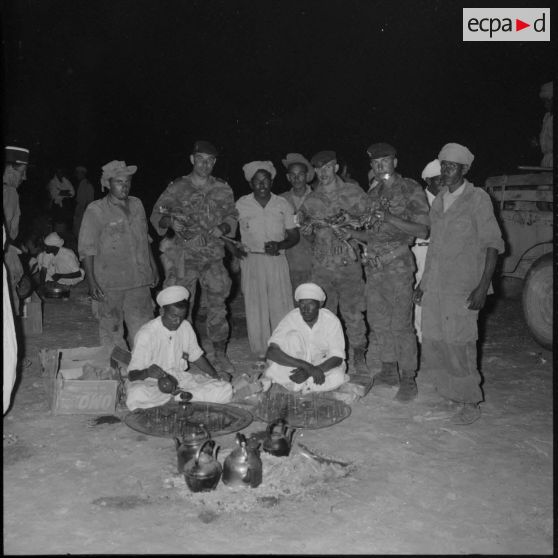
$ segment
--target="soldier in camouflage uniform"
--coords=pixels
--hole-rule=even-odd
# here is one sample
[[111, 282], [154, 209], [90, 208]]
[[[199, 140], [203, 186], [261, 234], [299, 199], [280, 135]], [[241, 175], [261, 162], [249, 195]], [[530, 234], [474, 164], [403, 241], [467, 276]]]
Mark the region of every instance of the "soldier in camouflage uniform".
[[176, 233], [171, 239], [168, 235], [160, 242], [161, 259], [165, 272], [164, 288], [175, 284], [183, 286], [195, 297], [198, 281], [205, 291], [207, 303], [207, 334], [214, 347], [215, 366], [231, 373], [235, 370], [225, 353], [229, 333], [229, 327], [225, 302], [230, 292], [231, 280], [223, 263], [224, 247], [223, 235], [233, 236], [237, 225], [237, 212], [231, 187], [224, 181], [213, 177], [211, 173], [216, 161], [217, 151], [209, 142], [197, 141], [189, 158], [193, 166], [192, 173], [172, 181], [156, 202], [150, 220], [159, 234], [164, 235], [170, 227]]
[[301, 207], [299, 217], [301, 224], [301, 231], [312, 242], [312, 282], [321, 286], [326, 293], [326, 308], [336, 314], [338, 307], [344, 322], [349, 343], [353, 350], [353, 366], [357, 373], [368, 374], [365, 358], [366, 346], [366, 327], [363, 313], [365, 309], [363, 272], [358, 251], [355, 247], [338, 238], [331, 227], [318, 225], [315, 221], [321, 221], [337, 214], [342, 210], [358, 215], [365, 213], [366, 195], [359, 185], [344, 182], [337, 174], [338, 167], [335, 151], [322, 151], [313, 156], [311, 163], [315, 169], [319, 181], [314, 191], [308, 195]]
[[376, 338], [382, 369], [374, 378], [374, 384], [400, 385], [395, 399], [403, 402], [413, 400], [417, 394], [415, 379], [417, 364], [417, 345], [412, 322], [414, 270], [415, 266], [410, 247], [416, 237], [427, 238], [429, 233], [429, 207], [423, 188], [412, 179], [404, 178], [394, 171], [397, 165], [396, 150], [388, 144], [378, 142], [367, 149], [376, 184], [368, 193], [367, 213], [375, 219], [371, 230], [351, 232], [344, 237], [367, 241], [367, 257], [365, 261], [367, 314], [372, 336]]

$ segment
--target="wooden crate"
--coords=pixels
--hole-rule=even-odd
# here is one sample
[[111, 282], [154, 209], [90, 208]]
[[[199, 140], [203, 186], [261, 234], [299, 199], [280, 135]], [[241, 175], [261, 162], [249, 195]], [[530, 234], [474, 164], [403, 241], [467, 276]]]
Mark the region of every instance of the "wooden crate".
[[121, 380], [83, 380], [79, 379], [83, 372], [83, 365], [88, 364], [108, 366], [111, 361], [111, 349], [106, 347], [82, 347], [70, 349], [41, 350], [39, 354], [42, 368], [43, 377], [49, 400], [51, 404], [51, 413], [55, 415], [70, 414], [110, 414], [115, 412], [121, 385]]

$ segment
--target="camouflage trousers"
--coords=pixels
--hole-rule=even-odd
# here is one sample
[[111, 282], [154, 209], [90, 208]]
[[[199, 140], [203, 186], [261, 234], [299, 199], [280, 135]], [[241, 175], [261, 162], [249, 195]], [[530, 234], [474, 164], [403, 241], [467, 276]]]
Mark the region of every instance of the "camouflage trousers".
[[[214, 344], [228, 340], [230, 330], [227, 315], [226, 300], [230, 292], [232, 282], [222, 260], [214, 260], [212, 261], [184, 261], [184, 266], [178, 274], [175, 266], [165, 266], [166, 277], [163, 286], [182, 285], [190, 292], [190, 302], [194, 301], [197, 293], [198, 282], [204, 291], [207, 308], [207, 317], [206, 325], [208, 337]], [[192, 323], [192, 311], [194, 304], [190, 303], [189, 320]]]
[[132, 349], [135, 336], [140, 328], [154, 317], [154, 305], [149, 287], [145, 286], [123, 290], [116, 290], [104, 289], [104, 298], [100, 300], [98, 305], [99, 335], [101, 345], [113, 347], [117, 345], [124, 349], [128, 348], [124, 339], [124, 329], [123, 325], [125, 321], [128, 332], [128, 346]]
[[378, 359], [383, 362], [398, 362], [400, 370], [413, 371], [417, 369], [417, 343], [413, 327], [413, 306], [412, 299], [414, 276], [412, 269], [404, 270], [391, 268], [387, 266], [381, 270], [373, 270], [367, 266], [366, 295], [367, 317], [370, 328], [371, 346], [373, 338], [376, 345], [373, 349]]
[[337, 315], [338, 308], [345, 327], [349, 344], [353, 347], [366, 347], [366, 327], [363, 313], [365, 309], [364, 296], [364, 282], [362, 272], [362, 267], [360, 263], [354, 263], [345, 266], [341, 266], [334, 270], [315, 264], [312, 269], [312, 281], [320, 286], [326, 292], [326, 308]]

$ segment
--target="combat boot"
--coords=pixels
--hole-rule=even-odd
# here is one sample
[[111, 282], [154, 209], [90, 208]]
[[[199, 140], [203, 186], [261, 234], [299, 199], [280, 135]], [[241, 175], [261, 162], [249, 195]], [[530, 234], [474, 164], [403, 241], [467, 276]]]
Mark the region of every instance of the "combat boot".
[[401, 402], [408, 402], [416, 398], [418, 393], [417, 386], [415, 380], [415, 371], [402, 370], [400, 384], [399, 389], [395, 397], [395, 399]]
[[226, 351], [226, 341], [222, 341], [213, 343], [214, 349], [214, 365], [218, 371], [223, 371], [229, 374], [234, 374], [235, 370], [234, 366], [227, 356], [225, 351]]
[[353, 359], [353, 366], [355, 370], [355, 373], [360, 374], [368, 375], [370, 373], [366, 363], [365, 355], [366, 349], [365, 347], [355, 347], [353, 351], [354, 354]]
[[382, 367], [380, 372], [373, 377], [374, 385], [385, 384], [391, 386], [395, 386], [399, 384], [399, 376], [397, 366], [397, 362], [382, 362]]

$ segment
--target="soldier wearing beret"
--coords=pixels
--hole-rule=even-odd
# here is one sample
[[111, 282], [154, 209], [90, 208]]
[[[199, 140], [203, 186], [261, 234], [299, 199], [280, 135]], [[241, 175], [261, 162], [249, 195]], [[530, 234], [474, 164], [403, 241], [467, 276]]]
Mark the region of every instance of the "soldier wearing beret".
[[192, 172], [171, 182], [156, 202], [150, 220], [157, 232], [164, 236], [170, 228], [176, 234], [172, 237], [166, 236], [160, 243], [161, 258], [165, 272], [164, 286], [180, 285], [186, 288], [195, 300], [198, 281], [205, 291], [207, 303], [207, 335], [213, 344], [216, 366], [231, 374], [235, 369], [226, 354], [226, 345], [229, 335], [226, 304], [232, 282], [223, 262], [225, 253], [222, 235], [233, 236], [236, 230], [237, 216], [232, 188], [225, 182], [211, 175], [218, 154], [216, 148], [208, 141], [196, 141], [190, 156]]
[[322, 151], [313, 156], [311, 162], [318, 178], [318, 183], [314, 191], [308, 195], [301, 207], [300, 215], [309, 217], [310, 221], [301, 227], [301, 232], [308, 237], [312, 244], [312, 281], [320, 285], [326, 293], [326, 307], [336, 315], [338, 306], [346, 327], [347, 338], [353, 351], [353, 367], [357, 373], [368, 374], [365, 357], [366, 349], [366, 328], [364, 318], [364, 279], [358, 250], [337, 237], [335, 231], [330, 227], [313, 225], [312, 221], [328, 219], [343, 210], [354, 215], [360, 215], [365, 211], [366, 195], [358, 184], [344, 182], [337, 173], [339, 169], [336, 153], [332, 151]]
[[415, 379], [417, 364], [417, 344], [412, 322], [413, 302], [412, 303], [415, 264], [410, 248], [416, 237], [427, 238], [429, 233], [428, 204], [423, 188], [414, 180], [403, 177], [395, 171], [397, 164], [396, 149], [387, 143], [374, 143], [367, 150], [375, 180], [367, 196], [367, 211], [374, 219], [373, 228], [367, 231], [356, 231], [351, 235], [367, 242], [366, 283], [367, 316], [378, 357], [381, 362], [381, 371], [374, 376], [374, 385], [385, 383], [392, 386], [400, 385], [395, 398], [403, 403], [416, 398], [417, 390]]

